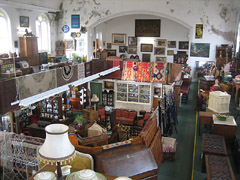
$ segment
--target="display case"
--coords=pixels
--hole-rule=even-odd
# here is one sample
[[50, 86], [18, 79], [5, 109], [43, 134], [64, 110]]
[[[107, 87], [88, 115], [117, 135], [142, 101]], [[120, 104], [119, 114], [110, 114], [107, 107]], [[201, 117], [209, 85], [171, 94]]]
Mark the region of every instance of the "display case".
[[102, 102], [104, 106], [114, 106], [114, 92], [115, 91], [111, 90], [108, 92], [105, 90], [106, 91], [102, 92]]
[[117, 101], [122, 101], [136, 103], [143, 103], [148, 104], [150, 103], [151, 87], [152, 86], [138, 83], [131, 84], [133, 83], [117, 83]]
[[62, 119], [62, 98], [59, 96], [54, 96], [56, 97], [51, 97], [47, 99], [45, 99], [40, 102], [41, 116], [41, 117], [45, 118], [56, 119]]

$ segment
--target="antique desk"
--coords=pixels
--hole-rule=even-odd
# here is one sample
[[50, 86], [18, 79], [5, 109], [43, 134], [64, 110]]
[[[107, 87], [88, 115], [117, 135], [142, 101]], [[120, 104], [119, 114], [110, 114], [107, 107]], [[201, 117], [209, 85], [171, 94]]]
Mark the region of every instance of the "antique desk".
[[128, 145], [104, 151], [96, 155], [96, 171], [104, 174], [108, 174], [114, 176], [126, 176], [135, 179], [157, 179], [158, 167], [158, 166], [149, 147], [146, 147], [146, 146], [142, 144], [137, 144], [139, 145]]
[[[42, 167], [36, 174], [29, 178], [29, 180], [34, 180], [34, 176], [38, 173], [45, 171], [49, 171], [54, 172], [56, 171], [56, 166], [52, 165], [46, 165]], [[108, 175], [103, 174], [106, 178], [108, 180], [114, 180], [116, 177]], [[71, 168], [71, 173], [74, 172], [78, 171], [81, 169]]]
[[206, 164], [207, 180], [219, 179], [230, 180], [235, 180], [235, 178], [231, 165], [230, 161], [228, 157], [217, 156], [213, 155], [206, 155], [205, 158]]
[[203, 134], [202, 137], [202, 150], [203, 156], [202, 167], [202, 171], [205, 172], [205, 156], [206, 154], [210, 155], [214, 155], [227, 156], [227, 151], [225, 141], [223, 136], [216, 135], [210, 134]]
[[221, 135], [225, 137], [226, 140], [233, 140], [235, 134], [237, 130], [237, 125], [235, 120], [233, 116], [229, 116], [225, 121], [218, 120], [216, 116], [214, 114], [213, 116], [213, 134]]
[[199, 111], [199, 134], [200, 136], [200, 132], [201, 124], [205, 124], [212, 125], [213, 123], [212, 115], [216, 113], [212, 112]]

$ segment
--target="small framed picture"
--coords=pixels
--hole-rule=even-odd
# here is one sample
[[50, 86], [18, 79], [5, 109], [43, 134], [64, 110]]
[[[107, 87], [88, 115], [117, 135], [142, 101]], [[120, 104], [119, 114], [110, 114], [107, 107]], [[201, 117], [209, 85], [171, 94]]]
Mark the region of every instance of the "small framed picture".
[[74, 28], [80, 28], [80, 15], [74, 14], [76, 15], [71, 15], [71, 27]]
[[176, 41], [168, 41], [168, 48], [176, 48]]
[[165, 39], [157, 39], [157, 46], [166, 46], [166, 44], [167, 40]]
[[128, 45], [131, 46], [137, 46], [137, 37], [130, 37], [132, 36], [128, 37]]
[[125, 45], [126, 43], [126, 34], [112, 34], [112, 44], [115, 45]]
[[114, 49], [109, 49], [111, 50], [107, 50], [107, 57], [112, 56], [116, 56], [116, 50]]
[[151, 54], [142, 54], [142, 62], [150, 62], [151, 60]]
[[162, 87], [154, 87], [154, 95], [160, 97], [161, 97], [162, 93]]
[[112, 47], [112, 43], [107, 43], [107, 49], [111, 49]]
[[174, 54], [174, 50], [167, 50], [167, 55], [173, 55]]
[[141, 44], [141, 52], [152, 52], [153, 50], [153, 45], [151, 44]]
[[119, 46], [119, 53], [124, 53], [128, 51], [128, 47], [126, 46]]
[[128, 46], [128, 54], [137, 54], [137, 46]]
[[154, 50], [154, 55], [165, 55], [165, 48], [163, 47], [155, 47]]
[[166, 62], [166, 57], [157, 56], [156, 58], [156, 62]]
[[179, 41], [179, 49], [184, 49], [188, 50], [189, 48], [189, 41]]
[[73, 39], [68, 39], [66, 40], [65, 41], [65, 46], [66, 50], [75, 50], [75, 40]]
[[114, 82], [110, 81], [104, 81], [104, 89], [114, 89]]
[[29, 27], [29, 17], [25, 16], [20, 16], [20, 27]]

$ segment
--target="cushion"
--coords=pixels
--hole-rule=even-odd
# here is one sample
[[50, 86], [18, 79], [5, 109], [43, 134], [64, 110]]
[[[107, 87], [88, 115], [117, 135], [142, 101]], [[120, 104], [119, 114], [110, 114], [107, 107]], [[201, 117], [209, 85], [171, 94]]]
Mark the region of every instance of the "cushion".
[[129, 116], [129, 112], [127, 110], [123, 110], [122, 113], [122, 117], [128, 118]]
[[116, 117], [121, 117], [122, 113], [123, 112], [119, 109], [117, 109], [116, 112]]
[[175, 138], [167, 137], [162, 137], [162, 142], [163, 152], [175, 152], [176, 150], [176, 140]]
[[138, 112], [129, 112], [129, 118], [133, 118], [134, 119], [136, 117], [137, 113]]
[[144, 123], [144, 122], [143, 118], [142, 120], [138, 120], [137, 122], [137, 126], [141, 126], [142, 127]]
[[190, 87], [191, 86], [181, 86], [180, 92], [184, 94], [188, 94]]

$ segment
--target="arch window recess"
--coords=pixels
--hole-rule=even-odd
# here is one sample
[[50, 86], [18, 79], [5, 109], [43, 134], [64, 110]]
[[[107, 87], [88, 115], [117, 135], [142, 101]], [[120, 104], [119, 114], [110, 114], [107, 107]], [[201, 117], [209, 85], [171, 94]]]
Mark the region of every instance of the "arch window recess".
[[48, 19], [45, 15], [42, 15], [38, 16], [38, 17], [36, 21], [36, 35], [38, 38], [38, 50], [41, 52], [50, 52], [50, 28]]
[[1, 26], [0, 31], [0, 54], [7, 53], [7, 54], [12, 51], [11, 50], [10, 46], [11, 40], [10, 35], [11, 37], [11, 32], [9, 24], [9, 18], [6, 13], [2, 10], [0, 8], [0, 28]]

